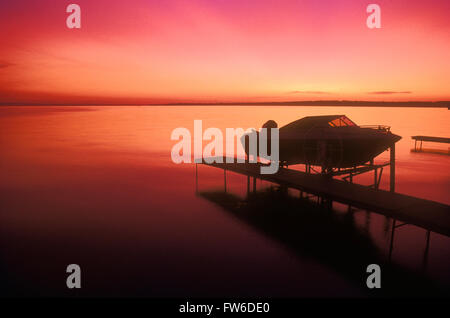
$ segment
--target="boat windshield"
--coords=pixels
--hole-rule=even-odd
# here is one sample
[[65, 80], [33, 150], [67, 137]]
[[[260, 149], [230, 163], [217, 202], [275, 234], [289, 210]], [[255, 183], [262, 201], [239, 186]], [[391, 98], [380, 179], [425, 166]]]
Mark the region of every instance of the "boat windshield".
[[358, 126], [348, 118], [346, 116], [342, 116], [340, 117], [335, 119], [327, 123], [331, 126], [334, 127], [352, 126]]

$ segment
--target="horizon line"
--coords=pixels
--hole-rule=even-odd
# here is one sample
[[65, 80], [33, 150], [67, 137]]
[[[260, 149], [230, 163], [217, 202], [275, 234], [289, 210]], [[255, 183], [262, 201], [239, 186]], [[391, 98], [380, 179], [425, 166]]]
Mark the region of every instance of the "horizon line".
[[0, 106], [278, 106], [276, 105], [283, 106], [379, 106], [402, 107], [432, 107], [439, 108], [450, 107], [450, 100], [434, 101], [378, 101], [356, 100], [308, 100], [304, 101], [277, 101], [255, 102], [224, 102], [220, 101], [212, 102], [179, 102], [157, 103], [147, 103], [143, 102], [135, 103], [119, 103], [121, 102], [107, 103], [86, 102], [80, 103], [59, 103], [51, 102], [47, 103], [41, 102], [28, 103], [12, 102], [0, 102]]

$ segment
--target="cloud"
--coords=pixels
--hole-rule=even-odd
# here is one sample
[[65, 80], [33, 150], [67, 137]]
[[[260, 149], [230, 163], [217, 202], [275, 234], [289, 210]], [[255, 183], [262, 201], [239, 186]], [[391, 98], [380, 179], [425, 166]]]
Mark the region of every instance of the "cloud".
[[329, 92], [323, 91], [302, 91], [296, 90], [298, 91], [292, 91], [286, 93], [288, 94], [329, 94]]
[[410, 94], [413, 92], [409, 91], [374, 91], [372, 92], [368, 92], [368, 94], [380, 95], [384, 95], [399, 94]]

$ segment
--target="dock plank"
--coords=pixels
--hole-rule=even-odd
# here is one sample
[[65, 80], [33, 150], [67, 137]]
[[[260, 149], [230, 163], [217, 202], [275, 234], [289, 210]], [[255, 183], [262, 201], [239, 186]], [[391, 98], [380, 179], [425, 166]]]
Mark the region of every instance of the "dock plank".
[[434, 142], [441, 143], [450, 143], [450, 138], [443, 137], [425, 136], [413, 136], [411, 137], [413, 140], [420, 141]]

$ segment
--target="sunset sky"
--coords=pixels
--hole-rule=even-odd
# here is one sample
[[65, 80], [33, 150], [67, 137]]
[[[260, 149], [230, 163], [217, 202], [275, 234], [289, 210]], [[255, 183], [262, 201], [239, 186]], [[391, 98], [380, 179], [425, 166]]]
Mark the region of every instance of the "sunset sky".
[[[19, 0], [0, 2], [0, 103], [153, 103], [180, 102], [247, 102], [338, 99], [371, 100], [450, 100], [450, 0], [388, 0], [384, 1], [338, 0], [329, 1], [231, 0], [133, 0], [123, 1], [101, 0]], [[381, 6], [382, 29], [369, 29], [366, 25], [366, 6], [375, 2]], [[81, 6], [81, 29], [67, 29], [66, 24], [66, 8], [72, 2]]]

